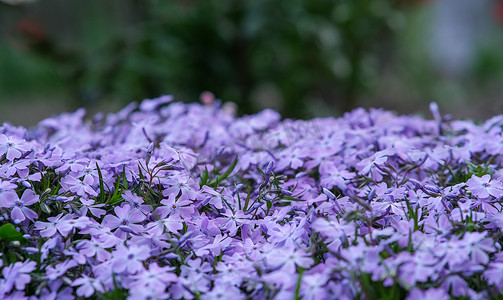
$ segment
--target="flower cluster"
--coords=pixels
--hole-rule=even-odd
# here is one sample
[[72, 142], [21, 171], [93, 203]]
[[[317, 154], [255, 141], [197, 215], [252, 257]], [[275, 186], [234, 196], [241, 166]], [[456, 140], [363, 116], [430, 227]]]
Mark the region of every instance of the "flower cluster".
[[284, 120], [273, 110], [265, 110], [255, 115], [236, 117], [218, 102], [201, 105], [173, 102], [170, 95], [127, 106], [116, 114], [100, 114], [85, 122], [83, 110], [47, 119], [30, 129], [4, 124], [0, 131], [0, 299], [71, 299], [79, 297], [146, 299], [409, 299], [496, 298], [503, 290], [503, 206], [503, 116], [497, 116], [480, 125], [467, 121], [448, 120], [434, 110], [434, 121], [412, 116], [398, 116], [386, 111], [357, 109], [341, 117], [308, 120]]

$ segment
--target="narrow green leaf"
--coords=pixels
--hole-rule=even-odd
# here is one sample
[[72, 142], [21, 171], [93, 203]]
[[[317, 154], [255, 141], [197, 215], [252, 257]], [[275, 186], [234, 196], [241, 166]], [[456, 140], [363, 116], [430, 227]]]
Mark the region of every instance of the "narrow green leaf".
[[222, 174], [208, 184], [208, 186], [215, 187], [219, 184], [218, 183], [224, 180], [231, 174], [235, 167], [238, 161], [238, 156], [236, 156], [234, 160], [228, 169]]
[[248, 191], [247, 197], [245, 201], [244, 210], [242, 211], [246, 211], [248, 210], [249, 200], [250, 202], [251, 190], [252, 192], [251, 186]]
[[125, 164], [123, 166], [122, 179], [122, 183], [125, 188], [128, 189], [128, 183], [126, 175]]
[[99, 167], [98, 163], [96, 163], [96, 165], [98, 173], [99, 179], [100, 193], [99, 198], [100, 196], [100, 202], [103, 203], [105, 202], [105, 192], [103, 178], [102, 173]]
[[301, 202], [306, 200], [296, 198], [291, 196], [286, 195], [282, 197], [286, 198], [281, 200], [297, 201], [300, 201]]
[[300, 300], [301, 299], [300, 294], [300, 289], [303, 275], [304, 271], [304, 268], [301, 267], [300, 266], [298, 274], [299, 273], [297, 280], [296, 286], [294, 299], [296, 300]]
[[209, 175], [207, 167], [205, 165], [205, 170], [203, 171], [201, 171], [201, 176], [200, 187], [202, 187], [207, 184], [208, 180], [208, 177]]
[[144, 177], [142, 172], [141, 169], [140, 164], [138, 167], [140, 179], [143, 180], [144, 180]]

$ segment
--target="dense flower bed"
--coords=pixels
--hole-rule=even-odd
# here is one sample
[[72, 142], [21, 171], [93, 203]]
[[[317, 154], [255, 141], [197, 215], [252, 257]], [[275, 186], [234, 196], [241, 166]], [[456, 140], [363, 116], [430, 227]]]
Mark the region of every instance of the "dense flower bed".
[[98, 115], [91, 121], [83, 121], [84, 110], [44, 120], [31, 130], [4, 124], [0, 129], [0, 234], [1, 260], [0, 299], [42, 298], [47, 299], [71, 299], [78, 297], [149, 299], [398, 299], [496, 298], [503, 288], [503, 256], [501, 252], [503, 221], [502, 206], [503, 116], [497, 116], [480, 125], [467, 121], [454, 121], [441, 117], [433, 104], [434, 120], [395, 115], [386, 111], [357, 109], [339, 118], [314, 119], [307, 121], [281, 120], [276, 112], [269, 110], [254, 115], [237, 118], [216, 103], [204, 105], [176, 103], [167, 96], [130, 105], [116, 114]]

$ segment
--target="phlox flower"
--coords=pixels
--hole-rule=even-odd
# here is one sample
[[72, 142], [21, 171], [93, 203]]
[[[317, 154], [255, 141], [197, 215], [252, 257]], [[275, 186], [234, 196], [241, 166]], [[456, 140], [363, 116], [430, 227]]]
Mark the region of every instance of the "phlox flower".
[[280, 267], [282, 271], [288, 274], [296, 274], [296, 266], [305, 268], [309, 268], [314, 262], [310, 254], [302, 250], [298, 250], [291, 247], [285, 248], [276, 248], [270, 251], [266, 256], [266, 260], [267, 264], [273, 268]]
[[26, 170], [31, 163], [29, 160], [18, 160], [16, 161], [11, 161], [5, 164], [0, 167], [0, 175], [5, 178], [9, 178], [13, 176], [13, 175], [17, 173], [19, 175], [21, 171]]
[[[0, 179], [0, 196], [5, 193], [11, 191], [12, 191], [17, 188], [17, 185], [8, 181]], [[1, 206], [1, 201], [0, 204]]]
[[499, 290], [503, 289], [503, 262], [498, 261], [496, 262], [491, 262], [488, 267], [488, 269], [484, 272], [483, 277], [487, 281], [489, 285], [493, 285]]
[[82, 180], [76, 178], [71, 175], [66, 175], [62, 181], [62, 185], [66, 186], [68, 190], [80, 196], [85, 196], [88, 194], [92, 196], [97, 196], [98, 194], [91, 185], [95, 182], [94, 181], [91, 177], [86, 177]]
[[4, 134], [0, 134], [0, 156], [5, 154], [7, 159], [10, 161], [21, 157], [23, 153], [27, 151], [31, 148], [29, 144], [23, 139], [19, 139], [15, 137], [9, 137]]
[[429, 300], [433, 299], [438, 300], [449, 300], [450, 298], [449, 294], [443, 289], [441, 288], [431, 288], [427, 290], [422, 290], [418, 288], [413, 288], [410, 292], [406, 299], [407, 300]]
[[142, 285], [139, 285], [129, 289], [129, 293], [128, 300], [159, 300], [170, 299], [169, 294], [165, 292], [165, 286], [157, 286], [155, 287], [150, 285], [146, 286]]
[[454, 221], [460, 222], [465, 221], [469, 218], [471, 218], [471, 220], [475, 222], [479, 221], [485, 217], [485, 214], [480, 212], [474, 211], [472, 208], [472, 201], [468, 199], [464, 202], [458, 202], [458, 208], [454, 208], [452, 212], [451, 211], [451, 216]]
[[208, 254], [219, 255], [225, 248], [231, 244], [232, 240], [232, 239], [225, 235], [221, 234], [214, 237], [213, 241], [209, 243], [206, 242], [206, 245], [198, 247], [195, 251], [198, 256], [202, 256], [206, 254]]
[[113, 229], [117, 228], [116, 233], [119, 237], [123, 238], [128, 234], [126, 233], [134, 232], [138, 233], [143, 231], [143, 226], [135, 223], [139, 223], [145, 220], [145, 216], [138, 210], [134, 209], [133, 210], [129, 204], [125, 204], [120, 207], [115, 207], [114, 211], [117, 216], [109, 214], [104, 217], [102, 225], [114, 230]]
[[72, 286], [78, 286], [76, 293], [77, 295], [78, 296], [87, 298], [92, 296], [96, 291], [101, 293], [105, 293], [105, 291], [102, 284], [101, 284], [99, 280], [90, 277], [82, 273], [81, 277], [80, 277], [76, 279], [72, 282]]
[[388, 157], [395, 154], [395, 149], [384, 149], [386, 150], [379, 151], [373, 154], [369, 157], [364, 159], [360, 162], [357, 165], [361, 173], [361, 174], [368, 175], [370, 174], [374, 180], [378, 181], [382, 180], [382, 176], [383, 172], [375, 166], [383, 166], [388, 161]]
[[326, 169], [324, 174], [320, 174], [321, 176], [321, 180], [320, 185], [326, 188], [331, 189], [335, 186], [343, 191], [347, 189], [347, 185], [349, 180], [353, 179], [357, 175], [353, 172], [350, 172], [344, 169], [337, 167], [334, 165], [329, 165]]
[[28, 260], [23, 262], [19, 261], [13, 264], [4, 267], [2, 271], [3, 279], [0, 279], [0, 295], [7, 293], [11, 291], [14, 286], [16, 290], [24, 290], [25, 286], [31, 281], [31, 276], [29, 275], [32, 271], [36, 269], [36, 262]]
[[46, 219], [50, 222], [36, 221], [35, 224], [35, 229], [40, 231], [40, 235], [43, 237], [50, 237], [54, 236], [57, 232], [58, 230], [62, 235], [64, 234], [60, 229], [61, 224], [66, 221], [74, 218], [74, 214], [67, 214], [63, 216], [63, 213], [61, 213], [54, 217], [49, 217]]
[[128, 247], [122, 245], [118, 245], [113, 253], [113, 271], [117, 273], [121, 273], [126, 272], [130, 274], [134, 274], [143, 270], [144, 268], [142, 262], [150, 257], [150, 248], [144, 245], [140, 246], [132, 245]]
[[467, 187], [472, 193], [472, 194], [481, 199], [486, 199], [490, 197], [490, 196], [499, 197], [503, 195], [503, 186], [499, 180], [491, 179], [491, 175], [487, 174], [480, 177], [473, 175], [466, 183]]
[[92, 241], [86, 240], [81, 241], [77, 246], [80, 253], [87, 257], [92, 257], [96, 256], [97, 260], [101, 262], [105, 261], [111, 258], [111, 253], [106, 249], [114, 246], [116, 244], [108, 242], [109, 243], [99, 241], [95, 239], [90, 240]]
[[80, 210], [80, 214], [83, 216], [87, 215], [88, 211], [89, 212], [94, 216], [98, 218], [106, 214], [106, 211], [100, 208], [101, 207], [105, 206], [105, 204], [103, 203], [97, 204], [96, 205], [94, 200], [86, 199], [81, 197], [80, 202], [82, 203], [82, 207]]
[[241, 299], [245, 299], [244, 295], [242, 294], [238, 288], [230, 283], [226, 282], [221, 282], [223, 283], [216, 284], [214, 288], [212, 290], [205, 294], [205, 299], [211, 300], [228, 299], [238, 300]]
[[167, 145], [165, 142], [161, 142], [160, 145], [161, 150], [165, 153], [167, 157], [173, 158], [181, 163], [183, 167], [187, 170], [191, 170], [194, 166], [197, 160], [197, 156], [191, 149], [187, 148], [181, 148], [181, 147], [176, 149]]
[[183, 218], [190, 218], [194, 212], [194, 208], [191, 201], [187, 200], [180, 199], [176, 200], [176, 194], [170, 194], [168, 199], [164, 199], [159, 202], [163, 205], [156, 208], [155, 213], [161, 216], [173, 215], [177, 215]]
[[179, 200], [184, 200], [188, 201], [191, 200], [195, 200], [197, 194], [194, 189], [196, 188], [194, 184], [191, 180], [184, 180], [178, 179], [180, 180], [168, 180], [168, 187], [163, 191], [163, 195], [167, 197], [171, 195], [179, 196]]
[[243, 225], [244, 224], [249, 222], [248, 219], [251, 216], [248, 216], [241, 211], [237, 211], [234, 213], [230, 211], [226, 211], [228, 212], [222, 213], [223, 217], [217, 218], [216, 221], [220, 224], [221, 228], [226, 230], [228, 231], [230, 236], [231, 236], [235, 235], [239, 227]]
[[186, 265], [182, 265], [180, 268], [181, 272], [181, 276], [186, 277], [193, 277], [197, 280], [209, 280], [209, 275], [213, 270], [212, 266], [208, 262], [204, 261], [200, 258], [197, 258], [186, 261]]
[[135, 194], [134, 194], [129, 190], [127, 190], [122, 196], [131, 206], [132, 209], [136, 209], [140, 210], [143, 214], [147, 214], [152, 210], [152, 206], [144, 204], [144, 200]]
[[159, 219], [157, 221], [148, 223], [146, 226], [146, 231], [150, 234], [155, 234], [159, 235], [163, 233], [166, 229], [168, 232], [175, 233], [183, 228], [183, 221], [179, 215], [173, 214], [169, 214], [169, 212], [165, 210], [164, 211], [160, 210], [156, 210], [156, 213], [163, 213], [160, 215], [158, 215]]
[[75, 219], [71, 218], [69, 218], [61, 219], [56, 226], [59, 232], [64, 236], [65, 236], [73, 232], [75, 228], [82, 229], [83, 229], [92, 224], [91, 220], [86, 216], [81, 216]]
[[38, 214], [32, 210], [26, 207], [35, 204], [39, 200], [39, 196], [34, 194], [32, 190], [26, 189], [22, 195], [20, 199], [15, 192], [7, 192], [2, 195], [3, 201], [0, 205], [4, 207], [11, 208], [11, 218], [16, 221], [23, 221], [26, 219], [33, 221], [38, 218]]
[[77, 173], [81, 172], [85, 169], [85, 165], [87, 164], [89, 160], [85, 158], [67, 158], [69, 159], [64, 159], [63, 163], [59, 167], [55, 169], [56, 172], [65, 173], [68, 169], [72, 172]]
[[328, 290], [324, 287], [326, 283], [328, 278], [324, 274], [317, 273], [313, 274], [304, 275], [302, 279], [301, 291], [302, 299], [310, 300], [325, 299], [331, 298], [327, 291]]
[[463, 243], [465, 249], [470, 255], [472, 261], [477, 264], [485, 264], [489, 263], [489, 255], [486, 253], [491, 253], [496, 251], [496, 248], [494, 246], [494, 240], [491, 238], [485, 238], [486, 233], [472, 232], [466, 232], [463, 238], [460, 242]]
[[268, 230], [268, 234], [270, 235], [270, 242], [277, 245], [277, 246], [281, 246], [285, 245], [290, 247], [294, 245], [297, 240], [302, 238], [307, 232], [304, 226], [306, 220], [304, 219], [298, 224], [294, 224], [288, 223], [281, 226], [276, 226], [271, 229], [273, 230]]
[[139, 273], [133, 276], [132, 277], [133, 281], [130, 285], [130, 288], [136, 289], [139, 288], [146, 288], [154, 290], [160, 293], [164, 293], [166, 287], [172, 283], [172, 282], [176, 282], [178, 278], [174, 272], [173, 273], [174, 268], [169, 266], [161, 267], [155, 262], [148, 266], [148, 269], [144, 269]]
[[77, 261], [76, 261], [72, 259], [70, 260], [66, 260], [60, 263], [47, 267], [45, 278], [49, 279], [50, 280], [55, 280], [62, 277], [64, 275], [65, 275], [68, 270], [78, 265]]

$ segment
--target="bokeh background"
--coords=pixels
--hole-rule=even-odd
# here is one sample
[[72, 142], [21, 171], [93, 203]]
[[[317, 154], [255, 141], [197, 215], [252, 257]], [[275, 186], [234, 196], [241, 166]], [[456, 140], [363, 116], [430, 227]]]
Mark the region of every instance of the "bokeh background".
[[417, 113], [429, 117], [428, 104], [433, 101], [438, 103], [443, 113], [451, 113], [454, 117], [482, 120], [503, 112], [503, 1], [499, 0], [394, 0], [104, 0], [0, 0], [0, 122], [8, 121], [16, 125], [30, 126], [53, 114], [85, 107], [91, 115], [99, 111], [116, 111], [130, 102], [170, 93], [183, 102], [199, 101], [201, 93], [209, 91], [222, 100], [236, 102], [240, 114], [254, 113], [266, 107], [274, 108], [288, 118], [310, 118], [316, 116], [340, 115], [356, 107], [380, 107], [402, 113]]

